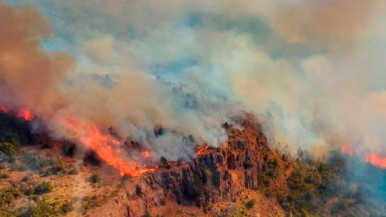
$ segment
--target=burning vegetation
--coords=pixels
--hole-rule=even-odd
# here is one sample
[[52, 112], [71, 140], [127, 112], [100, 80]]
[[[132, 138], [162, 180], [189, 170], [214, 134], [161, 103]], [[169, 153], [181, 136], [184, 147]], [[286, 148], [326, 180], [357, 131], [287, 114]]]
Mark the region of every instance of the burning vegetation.
[[[229, 138], [226, 145], [215, 149], [205, 145], [197, 148], [197, 157], [191, 162], [170, 162], [162, 156], [159, 165], [148, 168], [139, 167], [128, 162], [107, 162], [110, 153], [120, 155], [121, 143], [108, 133], [104, 134], [96, 128], [86, 125], [74, 136], [85, 137], [82, 141], [91, 151], [98, 150], [99, 146], [92, 143], [107, 144], [108, 149], [100, 149], [108, 154], [103, 155], [94, 152], [101, 161], [123, 173], [119, 169], [120, 163], [125, 164], [122, 168], [128, 170], [122, 177], [116, 176], [109, 182], [109, 174], [100, 173], [102, 165], [98, 163], [87, 166], [76, 165], [71, 159], [75, 159], [76, 154], [66, 155], [72, 148], [71, 143], [63, 143], [65, 152], [59, 152], [63, 157], [46, 154], [55, 150], [55, 145], [47, 146], [44, 150], [40, 144], [53, 142], [31, 134], [27, 122], [11, 113], [1, 113], [0, 117], [2, 121], [0, 136], [1, 167], [0, 178], [4, 180], [15, 180], [13, 185], [7, 185], [0, 192], [4, 201], [0, 206], [0, 211], [8, 214], [24, 212], [32, 216], [42, 216], [38, 213], [50, 213], [56, 217], [68, 213], [88, 213], [96, 215], [113, 210], [127, 209], [122, 204], [116, 208], [104, 208], [110, 206], [107, 202], [119, 197], [119, 204], [127, 201], [132, 212], [155, 214], [165, 212], [158, 210], [173, 204], [183, 203], [192, 207], [198, 206], [198, 216], [219, 213], [234, 215], [246, 215], [257, 212], [276, 215], [299, 216], [309, 215], [326, 216], [345, 215], [351, 213], [378, 216], [385, 211], [382, 207], [386, 192], [372, 192], [383, 187], [374, 181], [386, 175], [383, 170], [365, 164], [353, 155], [342, 155], [338, 152], [331, 153], [330, 157], [323, 162], [312, 159], [305, 151], [299, 151], [296, 158], [268, 149], [264, 135], [250, 122], [244, 122], [243, 129], [228, 127]], [[61, 188], [68, 188], [59, 183], [66, 179], [80, 178], [92, 189], [103, 189], [107, 188], [116, 193], [87, 196], [83, 195], [80, 201], [67, 196], [62, 200], [57, 200], [52, 197]], [[349, 174], [350, 166], [364, 165], [371, 173], [371, 179], [359, 173]], [[27, 196], [37, 202], [23, 210], [16, 210], [12, 208]], [[216, 204], [221, 201], [235, 207], [231, 209], [215, 210]], [[151, 152], [145, 149], [137, 153], [141, 159], [151, 159]], [[148, 207], [136, 208], [136, 204], [141, 204], [145, 201], [162, 201]], [[271, 200], [276, 202], [270, 202], [271, 212], [261, 205]], [[113, 191], [107, 182], [118, 184]], [[33, 149], [34, 145], [25, 146], [28, 144], [39, 144], [37, 149]], [[153, 192], [164, 191], [161, 197]], [[51, 177], [57, 177], [58, 182], [53, 182]], [[14, 145], [22, 140], [19, 147]], [[125, 165], [138, 167], [133, 169]], [[79, 123], [71, 121], [70, 125]], [[7, 134], [15, 129], [15, 133]], [[21, 130], [26, 126], [26, 132]], [[117, 192], [123, 190], [122, 195]], [[42, 195], [45, 199], [39, 200]], [[21, 176], [15, 174], [27, 174]]]
[[[260, 4], [227, 1], [208, 4], [204, 1], [191, 1], [156, 5], [147, 1], [109, 1], [93, 4], [76, 1], [53, 0], [52, 3], [29, 1], [28, 5], [12, 1], [0, 2], [0, 185], [0, 216], [21, 216], [98, 215], [107, 216], [116, 211], [118, 216], [157, 215], [163, 206], [175, 213], [174, 208], [193, 209], [190, 214], [244, 216], [254, 213], [289, 216], [382, 216], [385, 212], [386, 158], [383, 152], [386, 96], [384, 79], [384, 48], [377, 50], [375, 45], [383, 43], [384, 35], [378, 26], [386, 21], [385, 5], [376, 0], [367, 3], [357, 0], [321, 1], [316, 4], [303, 1], [296, 3], [270, 1]], [[324, 155], [324, 159], [315, 160], [309, 150], [319, 150], [341, 149]], [[287, 145], [281, 151], [292, 153], [299, 148], [297, 156], [271, 149], [276, 143]], [[256, 112], [262, 119], [263, 128], [253, 116], [242, 111]], [[333, 141], [357, 141], [338, 147]]]
[[[151, 152], [148, 150], [142, 150], [139, 155], [138, 149], [133, 151], [138, 153], [137, 156], [126, 152], [130, 151], [125, 151], [124, 144], [112, 135], [109, 133], [103, 133], [95, 126], [91, 125], [75, 120], [75, 118], [67, 117], [69, 118], [63, 118], [60, 122], [64, 129], [68, 131], [73, 136], [73, 140], [93, 151], [108, 165], [118, 170], [121, 176], [126, 175], [133, 177], [137, 177], [144, 173], [151, 172], [155, 170], [158, 166], [151, 160]], [[9, 113], [17, 118], [21, 118], [27, 122], [33, 121], [34, 116], [31, 111], [23, 108], [15, 112], [12, 112], [4, 106], [0, 106], [2, 112]], [[196, 156], [198, 156], [211, 147], [207, 143], [203, 146], [197, 146]], [[176, 162], [167, 162], [168, 167], [179, 164]], [[157, 130], [158, 133], [161, 130]]]

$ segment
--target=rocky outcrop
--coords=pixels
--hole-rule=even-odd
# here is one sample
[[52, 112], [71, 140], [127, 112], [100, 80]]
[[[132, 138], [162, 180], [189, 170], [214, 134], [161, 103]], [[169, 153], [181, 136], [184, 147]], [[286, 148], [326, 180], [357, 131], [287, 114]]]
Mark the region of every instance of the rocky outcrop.
[[[165, 201], [173, 201], [179, 204], [189, 206], [196, 206], [203, 210], [209, 209], [211, 204], [223, 201], [227, 201], [238, 198], [243, 188], [253, 189], [257, 189], [257, 177], [262, 168], [264, 161], [264, 154], [268, 151], [267, 140], [261, 129], [260, 125], [249, 115], [239, 120], [239, 127], [234, 127], [227, 125], [228, 141], [223, 147], [211, 148], [201, 152], [199, 156], [188, 163], [181, 163], [171, 166], [169, 165], [158, 169], [152, 173], [143, 175], [143, 176], [129, 183], [125, 187], [125, 192], [120, 195], [114, 200], [113, 204], [106, 204], [98, 209], [94, 210], [94, 215], [113, 216], [142, 216], [145, 210], [150, 210], [155, 207], [165, 205]], [[103, 207], [115, 207], [107, 209]]]

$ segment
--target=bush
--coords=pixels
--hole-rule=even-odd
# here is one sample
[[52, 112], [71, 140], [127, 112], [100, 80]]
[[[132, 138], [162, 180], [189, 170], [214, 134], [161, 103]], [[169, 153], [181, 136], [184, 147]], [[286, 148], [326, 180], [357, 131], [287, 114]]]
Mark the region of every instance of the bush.
[[100, 176], [96, 174], [93, 174], [93, 175], [89, 177], [88, 181], [95, 184], [100, 182], [101, 180]]
[[34, 193], [38, 195], [48, 193], [52, 191], [52, 187], [50, 183], [48, 182], [43, 182], [43, 183], [39, 185], [34, 189]]
[[29, 207], [29, 212], [30, 216], [35, 217], [40, 217], [53, 216], [55, 212], [54, 209], [53, 204], [50, 203], [46, 200], [42, 200], [38, 202], [36, 206]]
[[75, 153], [76, 149], [76, 145], [73, 143], [67, 143], [62, 146], [62, 151], [63, 155], [71, 157], [73, 157]]
[[16, 187], [9, 187], [0, 190], [0, 206], [7, 205], [11, 204], [13, 201], [23, 195], [20, 189]]
[[15, 146], [10, 143], [6, 143], [6, 142], [4, 143], [0, 143], [0, 156], [3, 155], [5, 155], [6, 156], [8, 161], [10, 162], [14, 162], [14, 159], [15, 161], [17, 151]]
[[27, 175], [25, 176], [20, 180], [23, 182], [28, 182], [32, 180], [32, 176], [31, 175]]
[[165, 206], [166, 205], [166, 201], [163, 197], [162, 200], [161, 198], [159, 202], [161, 206]]
[[37, 217], [41, 217], [58, 216], [62, 214], [65, 214], [72, 211], [73, 210], [73, 206], [71, 202], [66, 202], [62, 203], [59, 201], [49, 201], [45, 199], [44, 199], [40, 201], [39, 201], [36, 206], [30, 206], [29, 208], [29, 212], [27, 216]]
[[40, 171], [45, 168], [54, 164], [54, 161], [39, 154], [34, 153], [27, 151], [22, 151], [20, 158], [21, 161], [31, 169]]
[[142, 217], [151, 217], [151, 215], [149, 211], [147, 209]]
[[65, 214], [66, 213], [70, 212], [74, 209], [73, 207], [73, 203], [71, 202], [65, 202], [61, 207], [61, 213]]
[[292, 173], [289, 177], [287, 181], [287, 184], [290, 189], [295, 190], [299, 190], [304, 189], [304, 180], [302, 172], [301, 172], [298, 170], [297, 170], [293, 172]]
[[61, 172], [65, 171], [65, 165], [63, 161], [59, 159], [60, 160], [55, 161], [54, 166], [53, 166], [46, 171], [47, 176], [48, 175], [57, 174]]
[[248, 201], [245, 205], [245, 206], [247, 209], [251, 209], [255, 206], [256, 202], [256, 200], [254, 199], [252, 199]]

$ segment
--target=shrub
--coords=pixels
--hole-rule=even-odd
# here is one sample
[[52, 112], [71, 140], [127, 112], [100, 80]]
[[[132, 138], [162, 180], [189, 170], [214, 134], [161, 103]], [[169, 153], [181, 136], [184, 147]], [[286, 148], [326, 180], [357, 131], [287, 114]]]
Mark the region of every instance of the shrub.
[[47, 176], [48, 175], [57, 174], [64, 171], [65, 169], [65, 165], [63, 161], [59, 159], [60, 160], [55, 161], [54, 165], [46, 171]]
[[32, 176], [31, 175], [27, 175], [25, 176], [20, 180], [23, 182], [28, 182], [32, 180]]
[[151, 215], [149, 211], [147, 209], [142, 217], [151, 217]]
[[101, 180], [100, 176], [96, 174], [93, 174], [93, 175], [89, 177], [88, 181], [95, 184], [100, 182]]
[[43, 183], [39, 185], [34, 189], [34, 193], [38, 195], [48, 193], [52, 191], [52, 187], [50, 183], [48, 182], [43, 182]]
[[36, 206], [30, 206], [29, 208], [29, 212], [26, 216], [39, 217], [60, 216], [60, 214], [65, 214], [72, 211], [73, 210], [73, 206], [71, 202], [64, 202], [64, 203], [57, 200], [53, 201], [49, 201], [46, 199], [42, 199], [44, 200], [39, 201]]
[[20, 189], [16, 187], [9, 187], [0, 190], [0, 206], [7, 205], [7, 204], [11, 204], [13, 201], [23, 195]]
[[161, 206], [165, 206], [166, 204], [166, 200], [162, 198], [161, 200], [160, 198], [160, 204]]
[[14, 162], [14, 159], [15, 161], [17, 151], [15, 146], [10, 143], [6, 143], [6, 142], [4, 143], [0, 143], [0, 156], [3, 155], [5, 155], [6, 156], [8, 161], [10, 162]]
[[20, 159], [22, 162], [30, 168], [34, 170], [38, 170], [40, 171], [45, 168], [54, 164], [54, 161], [39, 154], [34, 153], [27, 151], [22, 151]]
[[63, 155], [71, 157], [73, 157], [75, 153], [76, 149], [76, 145], [73, 143], [67, 143], [62, 146], [62, 151]]
[[256, 202], [256, 200], [254, 199], [252, 199], [248, 201], [245, 205], [245, 206], [247, 209], [251, 209], [255, 206]]
[[36, 206], [33, 206], [29, 207], [29, 212], [30, 216], [34, 217], [38, 217], [53, 216], [55, 212], [53, 206], [54, 205], [50, 203], [46, 200], [42, 200], [38, 202]]
[[65, 202], [61, 207], [61, 213], [64, 214], [70, 212], [74, 209], [73, 207], [73, 203], [69, 201], [67, 202]]
[[287, 181], [287, 184], [290, 189], [295, 190], [300, 190], [304, 188], [304, 183], [303, 174], [299, 171], [297, 170], [293, 172], [292, 173], [289, 177]]

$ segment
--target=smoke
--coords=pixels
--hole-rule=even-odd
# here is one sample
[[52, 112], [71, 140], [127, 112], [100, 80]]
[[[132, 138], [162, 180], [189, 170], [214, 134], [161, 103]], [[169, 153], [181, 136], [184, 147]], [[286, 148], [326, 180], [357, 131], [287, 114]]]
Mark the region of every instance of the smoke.
[[68, 55], [61, 52], [52, 52], [48, 54], [41, 50], [40, 41], [49, 36], [49, 25], [37, 12], [29, 8], [12, 8], [4, 4], [0, 4], [0, 26], [2, 30], [0, 36], [0, 102], [13, 109], [27, 106], [30, 107], [39, 107], [45, 113], [52, 109], [47, 107], [54, 107], [59, 104], [62, 97], [57, 85], [64, 77], [73, 64], [73, 60]]
[[[22, 9], [15, 6], [1, 5], [1, 27], [6, 32], [0, 36], [1, 42], [0, 79], [2, 93], [0, 103], [10, 107], [27, 107], [47, 122], [54, 137], [72, 137], [60, 124], [63, 117], [70, 116], [103, 129], [112, 127], [120, 137], [133, 139], [152, 151], [156, 157], [166, 156], [171, 159], [188, 158], [194, 154], [193, 145], [185, 139], [192, 134], [198, 144], [208, 143], [215, 146], [224, 141], [225, 135], [220, 125], [240, 109], [258, 114], [267, 131], [275, 139], [272, 144], [295, 152], [299, 147], [312, 150], [317, 155], [324, 155], [329, 149], [347, 145], [361, 154], [376, 152], [382, 155], [386, 138], [383, 132], [386, 128], [385, 97], [385, 68], [382, 58], [386, 53], [385, 40], [386, 32], [381, 28], [386, 22], [384, 11], [386, 7], [383, 1], [318, 0], [314, 1], [303, 0], [289, 1], [280, 0], [232, 1], [169, 1], [165, 2], [121, 0], [75, 1], [12, 0], [7, 2], [19, 5], [26, 5], [40, 12], [52, 26], [50, 32], [47, 22], [31, 9]], [[152, 132], [161, 125], [166, 133], [157, 136]], [[11, 60], [6, 60], [5, 55], [12, 56]], [[19, 26], [19, 28], [5, 28], [9, 26]]]

